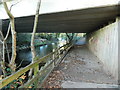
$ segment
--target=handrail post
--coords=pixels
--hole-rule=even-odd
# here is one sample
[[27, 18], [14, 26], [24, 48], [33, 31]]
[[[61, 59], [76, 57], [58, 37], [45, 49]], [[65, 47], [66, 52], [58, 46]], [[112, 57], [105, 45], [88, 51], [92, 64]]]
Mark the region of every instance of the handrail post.
[[55, 66], [55, 50], [53, 48], [53, 53], [54, 51], [52, 58], [54, 60], [53, 67]]
[[59, 48], [56, 53], [57, 53], [56, 58], [57, 56], [56, 63], [57, 65], [59, 58]]
[[62, 54], [65, 54], [66, 50], [67, 45], [66, 47], [65, 45], [63, 51], [64, 53]]
[[59, 59], [60, 57], [60, 50], [59, 48], [58, 53]]

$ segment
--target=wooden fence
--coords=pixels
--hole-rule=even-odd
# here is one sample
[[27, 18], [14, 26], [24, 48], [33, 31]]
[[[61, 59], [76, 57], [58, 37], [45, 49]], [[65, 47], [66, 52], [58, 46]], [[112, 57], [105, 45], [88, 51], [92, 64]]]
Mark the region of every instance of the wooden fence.
[[[55, 67], [61, 62], [67, 53], [68, 51], [72, 46], [71, 44], [67, 44], [65, 45], [64, 45], [61, 47], [57, 49], [51, 53], [41, 58], [36, 60], [34, 63], [30, 64], [24, 68], [23, 68], [19, 70], [13, 74], [5, 78], [0, 81], [0, 88], [2, 88], [9, 84], [10, 83], [17, 78], [18, 78], [25, 73], [31, 69], [35, 68], [35, 67], [39, 66], [40, 63], [44, 61], [47, 61], [45, 65], [41, 68], [39, 69], [36, 75], [35, 75], [29, 80], [21, 86], [18, 88], [28, 88], [29, 86], [37, 81], [37, 83], [35, 83], [40, 85], [38, 86], [41, 87], [43, 83], [49, 75], [54, 68]], [[36, 86], [38, 87], [37, 85]]]

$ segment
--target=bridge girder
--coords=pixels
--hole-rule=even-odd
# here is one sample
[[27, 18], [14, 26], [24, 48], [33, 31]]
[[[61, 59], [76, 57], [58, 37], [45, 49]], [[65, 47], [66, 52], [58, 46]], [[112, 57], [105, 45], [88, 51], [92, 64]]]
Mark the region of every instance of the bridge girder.
[[[37, 32], [42, 33], [40, 32], [45, 32], [52, 33], [50, 32], [61, 33], [66, 33], [64, 32], [70, 33], [68, 32], [75, 33], [88, 33], [96, 30], [106, 25], [110, 22], [114, 22], [116, 18], [116, 17], [120, 16], [120, 5], [114, 5], [110, 6], [98, 7], [83, 9], [77, 10], [73, 10], [69, 11], [59, 12], [44, 14], [39, 15], [39, 20], [37, 30]], [[15, 18], [15, 22], [16, 30], [18, 33], [31, 33], [33, 28], [34, 19], [34, 15], [30, 16], [20, 17]], [[5, 33], [6, 31], [8, 26], [9, 20], [7, 19], [3, 20], [2, 21], [2, 31], [3, 29]]]

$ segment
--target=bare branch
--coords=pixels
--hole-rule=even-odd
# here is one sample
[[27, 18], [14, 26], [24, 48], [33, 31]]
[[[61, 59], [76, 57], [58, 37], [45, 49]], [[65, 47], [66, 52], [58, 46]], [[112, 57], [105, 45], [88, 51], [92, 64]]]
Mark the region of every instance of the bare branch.
[[19, 67], [18, 65], [16, 69], [18, 69], [22, 64], [24, 60], [24, 59], [20, 62]]
[[10, 24], [9, 22], [9, 26], [7, 32], [7, 33], [4, 39], [6, 41], [9, 35], [11, 25]]
[[6, 74], [5, 67], [6, 69], [5, 64], [5, 44], [4, 37], [2, 31], [0, 31], [0, 35], [1, 35], [3, 41], [0, 40], [1, 41], [3, 45], [2, 56], [2, 60], [1, 65], [4, 77], [6, 77]]
[[3, 41], [4, 39], [4, 37], [2, 31], [0, 29], [0, 34], [2, 38]]
[[[5, 37], [5, 42], [7, 40], [10, 30], [10, 22], [9, 24], [6, 36]], [[14, 6], [20, 2], [21, 0], [17, 2], [18, 3], [13, 4], [10, 6], [10, 10], [8, 11], [11, 11], [13, 6]]]
[[10, 63], [10, 57], [8, 47], [6, 43], [6, 50], [9, 63]]
[[10, 11], [11, 11], [13, 6], [14, 6], [20, 2], [21, 2], [21, 0], [17, 2], [16, 3], [11, 5], [10, 7]]
[[10, 18], [10, 19], [14, 19], [14, 17], [10, 12], [7, 6], [6, 2], [3, 2], [4, 7], [6, 11], [6, 12]]

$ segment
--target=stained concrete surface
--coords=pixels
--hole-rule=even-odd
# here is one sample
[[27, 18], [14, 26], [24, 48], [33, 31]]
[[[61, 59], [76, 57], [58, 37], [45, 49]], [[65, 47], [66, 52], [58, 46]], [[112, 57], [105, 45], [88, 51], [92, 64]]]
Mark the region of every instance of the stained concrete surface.
[[62, 88], [118, 88], [117, 82], [113, 76], [112, 78], [112, 76], [109, 72], [105, 72], [103, 69], [103, 65], [97, 57], [89, 51], [89, 50], [85, 45], [83, 46], [74, 46], [67, 55], [59, 66], [56, 68], [54, 70], [50, 75], [46, 81], [44, 85], [44, 87], [57, 88], [55, 87]]
[[118, 36], [119, 36], [118, 32], [119, 30], [118, 25], [119, 19], [116, 19], [116, 22], [110, 24], [102, 28], [97, 31], [87, 35], [87, 43], [89, 48], [92, 53], [98, 57], [100, 61], [104, 63], [104, 70], [107, 70], [105, 71], [109, 70], [112, 75], [116, 78], [117, 81], [118, 77], [118, 64], [119, 66], [118, 62], [119, 58], [118, 60], [118, 46], [119, 48], [118, 41]]
[[99, 84], [93, 83], [79, 82], [65, 81], [66, 82], [62, 83], [62, 87], [67, 88], [118, 88], [118, 85], [104, 84]]
[[[117, 88], [117, 81], [110, 75], [112, 74], [108, 74], [109, 72], [106, 73], [103, 69], [103, 65], [100, 61], [95, 55], [90, 52], [86, 46], [74, 46], [67, 55], [62, 62], [58, 67], [54, 69], [53, 73], [52, 72], [50, 76], [46, 81], [46, 86], [49, 87], [54, 88], [54, 86], [59, 86], [59, 88]], [[59, 72], [59, 74], [58, 75], [54, 73], [55, 72]], [[55, 79], [56, 77], [60, 79]], [[62, 78], [62, 79], [60, 78], [61, 76]]]
[[[64, 60], [61, 64], [61, 66], [60, 67], [65, 74], [63, 75], [65, 75], [65, 79], [66, 81], [68, 80], [76, 82], [82, 81], [81, 82], [85, 81], [86, 82], [100, 83], [113, 84], [117, 84], [117, 81], [114, 80], [114, 77], [111, 76], [111, 74], [106, 74], [106, 73], [103, 69], [103, 65], [97, 57], [90, 52], [86, 46], [77, 46], [79, 47], [74, 47], [68, 54]], [[109, 73], [108, 71], [107, 73]]]

